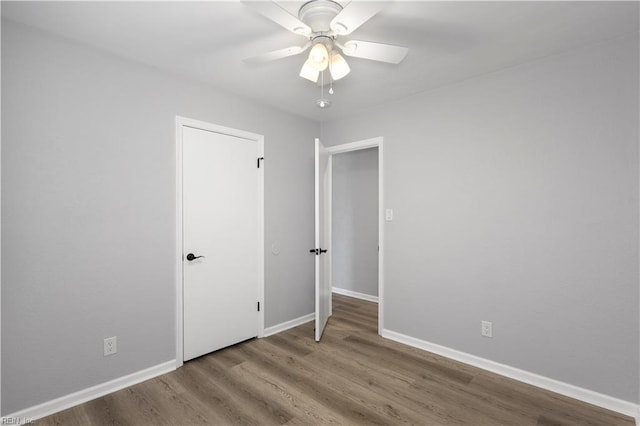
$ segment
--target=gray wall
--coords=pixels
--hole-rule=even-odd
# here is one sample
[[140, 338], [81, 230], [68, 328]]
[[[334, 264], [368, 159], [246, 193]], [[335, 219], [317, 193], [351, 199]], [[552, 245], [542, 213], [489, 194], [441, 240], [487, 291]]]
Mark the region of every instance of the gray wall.
[[[179, 115], [265, 135], [265, 177], [266, 327], [313, 312], [313, 257], [307, 254], [313, 243], [313, 141], [319, 124], [281, 112], [105, 54], [52, 38], [4, 20], [2, 24], [2, 398], [3, 415], [23, 409], [175, 358], [175, 115]], [[105, 359], [102, 353], [102, 339], [117, 334], [119, 354]], [[271, 255], [270, 246], [277, 239], [282, 250], [278, 256]]]
[[378, 148], [362, 150], [333, 155], [332, 164], [332, 286], [372, 296], [378, 296]]
[[[394, 208], [394, 221], [385, 223], [386, 250], [384, 308], [385, 328], [629, 401], [638, 402], [639, 379], [638, 172], [638, 38], [623, 39], [482, 76], [323, 125], [321, 137], [327, 145], [384, 136], [385, 207]], [[480, 320], [493, 321], [494, 338], [483, 338], [480, 334]]]

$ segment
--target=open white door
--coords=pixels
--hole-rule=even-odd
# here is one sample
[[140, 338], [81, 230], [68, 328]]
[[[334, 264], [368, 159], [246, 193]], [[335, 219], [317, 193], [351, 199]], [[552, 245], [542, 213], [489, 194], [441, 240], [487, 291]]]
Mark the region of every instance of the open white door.
[[326, 225], [328, 204], [326, 196], [329, 175], [328, 171], [329, 161], [329, 155], [319, 139], [315, 139], [315, 248], [311, 250], [315, 253], [315, 340], [319, 342], [331, 312], [331, 290], [329, 262], [330, 258], [326, 254], [327, 250], [328, 230]]

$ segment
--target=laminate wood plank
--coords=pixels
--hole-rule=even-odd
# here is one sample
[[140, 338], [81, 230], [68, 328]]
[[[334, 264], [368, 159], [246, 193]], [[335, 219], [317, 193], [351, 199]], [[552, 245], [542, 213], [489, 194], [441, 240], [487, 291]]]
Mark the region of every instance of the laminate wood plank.
[[[205, 415], [205, 411], [199, 401], [186, 389], [175, 380], [175, 376], [163, 376], [140, 384], [147, 387], [146, 392], [152, 400], [157, 406], [162, 415], [162, 421], [150, 424], [159, 424], [174, 425], [178, 424], [201, 425], [205, 425], [209, 423], [210, 416]], [[133, 424], [145, 424], [136, 420]]]
[[373, 314], [369, 314], [364, 312], [355, 312], [345, 313], [336, 309], [333, 314], [329, 319], [329, 322], [332, 318], [333, 321], [339, 324], [345, 321], [357, 322], [359, 326], [361, 326], [362, 331], [366, 330], [370, 330], [377, 335], [377, 316]]
[[183, 372], [176, 377], [182, 381], [182, 385], [190, 389], [189, 395], [198, 402], [198, 409], [215, 424], [258, 425], [263, 423], [268, 424], [280, 424], [280, 422], [273, 423], [270, 418], [266, 416], [262, 419], [255, 416], [253, 412], [248, 412], [239, 400], [234, 398], [233, 391], [218, 383], [218, 378], [207, 373], [207, 371], [192, 362], [188, 369], [183, 367], [175, 372]]
[[236, 353], [229, 351], [221, 350], [223, 351], [218, 351], [216, 358], [217, 361], [223, 364], [227, 367], [233, 367], [247, 360], [243, 358]]
[[538, 413], [548, 422], [557, 422], [568, 425], [615, 425], [628, 423], [629, 417], [577, 400], [505, 377], [481, 371], [473, 380], [469, 387], [480, 392], [488, 392], [513, 404], [524, 406]]
[[459, 415], [469, 422], [477, 421], [483, 424], [510, 425], [536, 425], [538, 413], [533, 413], [521, 406], [515, 406], [507, 404], [502, 400], [489, 393], [474, 392], [469, 389], [467, 385], [457, 382], [442, 380], [442, 377], [436, 376], [428, 377], [424, 376], [417, 379], [412, 385], [413, 391], [430, 399], [445, 404], [453, 402], [455, 406], [451, 406], [452, 411], [456, 409], [460, 411]]
[[[389, 398], [397, 398], [398, 402], [420, 412], [436, 415], [434, 422], [445, 424], [470, 424], [474, 425], [481, 421], [487, 424], [535, 424], [536, 416], [525, 416], [517, 415], [510, 411], [500, 423], [500, 416], [484, 414], [489, 410], [485, 406], [487, 402], [486, 398], [465, 397], [462, 402], [469, 409], [460, 411], [460, 404], [459, 395], [451, 396], [455, 387], [463, 387], [464, 385], [445, 376], [434, 375], [435, 381], [430, 382], [429, 386], [415, 386], [416, 381], [429, 376], [423, 373], [413, 374], [405, 370], [402, 375], [405, 380], [389, 380], [389, 375], [377, 374], [371, 378], [366, 371], [380, 371], [382, 364], [376, 364], [374, 359], [351, 354], [350, 358], [354, 358], [363, 368], [358, 370], [357, 366], [349, 363], [347, 371], [352, 369], [361, 379], [354, 377], [346, 372], [344, 374], [352, 380], [356, 381], [366, 378], [371, 381], [370, 390], [385, 395]], [[338, 369], [338, 360], [332, 367]]]
[[318, 352], [308, 355], [309, 360], [314, 364], [324, 369], [330, 368], [342, 377], [350, 382], [357, 383], [368, 391], [376, 394], [380, 397], [411, 410], [422, 419], [423, 424], [455, 424], [454, 418], [448, 414], [446, 407], [429, 400], [416, 399], [406, 379], [400, 378], [381, 369], [373, 371], [365, 364], [360, 362], [356, 359], [350, 359], [344, 363], [344, 354], [333, 352], [328, 355]]
[[333, 314], [356, 315], [361, 315], [369, 317], [370, 319], [377, 318], [378, 312], [378, 308], [377, 303], [370, 302], [366, 301], [361, 301], [357, 303], [351, 303], [337, 302], [332, 304], [333, 308]]
[[[474, 376], [484, 371], [484, 370], [429, 352], [410, 346], [379, 336], [377, 333], [357, 333], [358, 338], [367, 340], [377, 347], [381, 347], [419, 358], [424, 360], [442, 365]], [[353, 333], [348, 334], [352, 335]]]
[[[399, 373], [393, 366], [387, 368], [385, 363], [381, 363], [373, 356], [355, 354], [348, 346], [344, 346], [342, 350], [337, 349], [335, 345], [325, 342], [318, 344], [312, 341], [311, 345], [317, 345], [319, 350], [307, 356], [315, 364], [325, 369], [330, 369], [353, 382], [357, 382], [364, 386], [368, 386], [369, 390], [391, 399], [410, 408], [423, 413], [425, 422], [429, 424], [475, 424], [477, 420], [458, 415], [458, 408], [455, 401], [448, 400], [443, 404], [435, 400], [421, 397], [410, 385], [415, 382], [414, 374]], [[309, 340], [292, 334], [291, 339], [299, 344], [309, 345]]]
[[[333, 368], [323, 368], [317, 360], [308, 356], [300, 359], [289, 359], [289, 366], [299, 371], [301, 375], [309, 375], [320, 380], [336, 393], [353, 402], [362, 406], [386, 419], [385, 423], [390, 422], [396, 424], [404, 423], [415, 424], [425, 420], [420, 420], [426, 413], [420, 414], [401, 404], [394, 402], [386, 395], [382, 396], [373, 392], [371, 388], [375, 380], [371, 374], [371, 381], [363, 380], [360, 376], [356, 381], [353, 374], [343, 374], [338, 367], [339, 363], [335, 363]], [[268, 341], [264, 341], [265, 352], [278, 357], [287, 357], [286, 353]], [[272, 348], [267, 348], [267, 345], [272, 345]]]
[[387, 380], [395, 381], [399, 384], [403, 384], [407, 386], [412, 383], [415, 379], [411, 376], [398, 371], [392, 366], [387, 366], [376, 361], [374, 356], [374, 361], [368, 362], [368, 357], [361, 357], [354, 353], [348, 346], [340, 347], [333, 342], [341, 342], [333, 336], [329, 336], [320, 343], [315, 342], [312, 338], [299, 336], [295, 334], [295, 330], [289, 330], [288, 338], [295, 344], [315, 347], [315, 351], [308, 355], [309, 358], [323, 357], [325, 359], [332, 360], [337, 364], [341, 364], [356, 369], [364, 368], [374, 372]]
[[295, 339], [289, 339], [284, 336], [280, 335], [274, 335], [270, 336], [268, 340], [272, 343], [276, 343], [280, 347], [287, 350], [294, 355], [299, 357], [303, 357], [312, 353], [315, 348], [307, 347], [302, 345], [296, 344]]
[[361, 332], [366, 332], [373, 333], [377, 331], [377, 326], [357, 319], [349, 318], [329, 318], [328, 326], [338, 321], [339, 321], [339, 326], [349, 331], [354, 332], [358, 331]]
[[117, 426], [122, 425], [127, 425], [130, 420], [130, 415], [126, 411], [126, 407], [119, 406], [114, 393], [91, 401], [87, 402], [84, 408], [90, 420], [90, 424]]
[[[372, 353], [366, 349], [359, 348], [355, 349], [348, 344], [343, 346], [345, 353], [351, 352], [350, 357], [354, 357], [373, 371], [381, 365], [390, 365], [397, 372], [401, 372], [404, 377], [410, 378], [410, 387], [404, 394], [405, 401], [420, 405], [423, 401], [427, 401], [434, 406], [442, 407], [448, 418], [458, 424], [477, 424], [480, 420], [485, 424], [535, 424], [535, 417], [525, 418], [506, 411], [503, 416], [485, 413], [490, 410], [487, 405], [487, 397], [469, 397], [462, 392], [452, 398], [452, 389], [464, 389], [469, 380], [469, 376], [464, 376], [462, 381], [454, 372], [443, 370], [441, 366], [433, 371], [429, 369], [434, 363], [422, 364], [399, 356], [390, 364], [389, 360], [395, 358], [392, 352], [381, 358], [377, 352]], [[414, 385], [421, 380], [429, 385]], [[464, 404], [467, 410], [460, 410], [460, 404]], [[419, 395], [423, 397], [415, 399], [413, 395]], [[464, 399], [456, 398], [463, 395]]]
[[38, 424], [45, 424], [53, 426], [78, 425], [79, 424], [90, 424], [91, 420], [86, 413], [84, 405], [73, 407], [51, 415], [42, 420], [38, 420]]
[[240, 380], [248, 385], [256, 387], [285, 403], [294, 411], [295, 415], [287, 424], [291, 423], [296, 424], [333, 424], [340, 425], [349, 424], [349, 420], [335, 411], [328, 408], [310, 395], [300, 391], [299, 389], [291, 385], [289, 381], [281, 379], [277, 374], [273, 374], [267, 369], [250, 361], [237, 366], [233, 368], [234, 372]]
[[[437, 376], [444, 380], [446, 390], [452, 380], [457, 382], [468, 383], [472, 376], [464, 373], [462, 378], [455, 371], [437, 364], [427, 359], [415, 359], [414, 354], [400, 354], [388, 349], [386, 357], [381, 358], [378, 350], [372, 351], [366, 346], [361, 350], [354, 350], [353, 346], [344, 342], [348, 340], [354, 340], [354, 335], [342, 340], [326, 335], [321, 343], [311, 343], [318, 346], [318, 352], [323, 352], [325, 358], [333, 356], [334, 363], [325, 365], [339, 371], [341, 364], [349, 364], [345, 371], [351, 369], [357, 372], [357, 366], [350, 362], [354, 360], [364, 367], [364, 371], [358, 371], [359, 378], [370, 377], [373, 381], [382, 379], [381, 375], [376, 378], [367, 375], [365, 371], [378, 372], [386, 365], [392, 365], [397, 378], [399, 362], [403, 356], [407, 356], [409, 360], [404, 360], [408, 368], [402, 368], [402, 381], [407, 385], [414, 382], [418, 378], [432, 377], [429, 369], [433, 368]], [[466, 403], [472, 408], [471, 415], [465, 415], [464, 411], [460, 411], [455, 399], [441, 397], [439, 393], [434, 394], [435, 398], [420, 399], [413, 396], [420, 394], [413, 389], [407, 387], [403, 390], [393, 386], [389, 380], [385, 379], [385, 391], [389, 399], [395, 394], [403, 394], [404, 404], [414, 409], [420, 409], [430, 424], [475, 424], [479, 421], [490, 422], [497, 424], [535, 424], [536, 416], [526, 417], [518, 415], [506, 414], [500, 423], [500, 417], [483, 414], [488, 410], [483, 407], [485, 401], [480, 400], [473, 404], [473, 400], [467, 399]], [[301, 342], [308, 344], [309, 337], [294, 336]], [[343, 372], [344, 375], [357, 383], [360, 379]], [[298, 330], [288, 330], [288, 334], [296, 334]], [[369, 387], [373, 392], [378, 390], [374, 387]], [[426, 368], [422, 365], [423, 361], [427, 364]], [[391, 364], [388, 360], [394, 360]]]
[[467, 384], [472, 380], [473, 376], [465, 372], [458, 371], [443, 365], [410, 354], [399, 352], [389, 348], [383, 347], [377, 347], [373, 350], [374, 345], [369, 341], [358, 336], [352, 335], [339, 340], [330, 342], [339, 347], [343, 348], [344, 351], [356, 354], [366, 360], [369, 360], [369, 365], [393, 365], [394, 370], [402, 373], [409, 377], [418, 378], [433, 378], [439, 376], [450, 381], [456, 381]]
[[373, 311], [377, 313], [378, 307], [378, 303], [356, 298], [349, 296], [333, 293], [332, 296], [332, 304], [346, 304], [350, 305], [350, 309], [363, 310], [369, 310]]
[[345, 309], [351, 309], [355, 310], [357, 309], [361, 309], [361, 305], [357, 304], [359, 303], [351, 302], [347, 301], [346, 297], [342, 296], [340, 298], [337, 294], [333, 296], [332, 305], [335, 310], [336, 307], [340, 308], [341, 307]]
[[330, 376], [325, 372], [319, 372], [311, 367], [308, 363], [303, 364], [289, 355], [280, 353], [273, 347], [265, 346], [266, 342], [258, 341], [259, 345], [246, 349], [262, 355], [253, 360], [263, 368], [268, 370], [302, 393], [310, 396], [315, 400], [345, 418], [351, 424], [361, 424], [365, 423], [382, 425], [388, 424], [388, 420], [377, 412], [377, 407], [373, 407], [365, 401], [366, 406], [353, 399], [351, 393], [345, 394], [344, 385], [334, 380], [324, 380]]
[[332, 318], [339, 320], [348, 319], [364, 322], [367, 327], [373, 326], [377, 326], [377, 313], [373, 312], [359, 311], [354, 310], [352, 311], [346, 311], [339, 307], [336, 307], [333, 312]]
[[163, 413], [163, 404], [159, 404], [148, 394], [148, 388], [153, 385], [154, 381], [150, 381], [139, 386], [126, 388], [113, 394], [119, 413], [124, 413], [132, 418], [125, 418], [124, 423], [133, 421], [137, 424], [153, 424], [158, 425], [165, 424], [169, 412]]
[[287, 406], [282, 404], [257, 390], [252, 386], [246, 386], [246, 383], [240, 383], [234, 374], [234, 370], [226, 367], [224, 362], [220, 362], [218, 357], [203, 357], [197, 360], [196, 368], [202, 368], [207, 376], [214, 377], [218, 385], [226, 390], [238, 405], [242, 406], [243, 410], [261, 423], [276, 424], [284, 424], [291, 420], [293, 416]]
[[560, 422], [556, 421], [545, 416], [540, 416], [538, 420], [537, 425], [542, 426], [564, 426], [564, 424]]

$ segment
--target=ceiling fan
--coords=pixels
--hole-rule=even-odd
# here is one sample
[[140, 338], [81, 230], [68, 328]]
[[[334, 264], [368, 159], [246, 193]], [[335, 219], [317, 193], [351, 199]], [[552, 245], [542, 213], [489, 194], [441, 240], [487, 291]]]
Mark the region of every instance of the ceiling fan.
[[309, 55], [300, 72], [300, 76], [317, 84], [320, 74], [328, 68], [332, 81], [341, 79], [351, 71], [340, 51], [346, 56], [396, 64], [400, 63], [408, 53], [408, 48], [400, 46], [357, 40], [350, 40], [343, 42], [339, 39], [350, 34], [375, 15], [383, 8], [384, 2], [362, 2], [353, 0], [344, 7], [332, 0], [311, 0], [301, 6], [297, 18], [273, 1], [242, 2], [267, 18], [296, 34], [304, 37], [309, 41], [301, 46], [294, 46], [269, 52], [242, 60], [248, 64], [257, 64], [301, 54], [310, 49]]

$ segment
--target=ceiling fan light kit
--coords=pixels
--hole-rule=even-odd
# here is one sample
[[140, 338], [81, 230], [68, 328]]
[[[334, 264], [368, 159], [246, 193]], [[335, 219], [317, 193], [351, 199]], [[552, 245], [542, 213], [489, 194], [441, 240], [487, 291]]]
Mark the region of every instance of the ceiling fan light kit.
[[[354, 40], [349, 40], [342, 44], [338, 41], [338, 37], [349, 35], [381, 10], [385, 4], [378, 2], [367, 2], [351, 1], [344, 8], [338, 3], [332, 0], [311, 0], [301, 6], [297, 18], [273, 1], [244, 2], [249, 6], [267, 18], [296, 34], [306, 37], [309, 41], [303, 46], [294, 46], [245, 59], [245, 63], [260, 63], [300, 54], [311, 48], [309, 55], [298, 75], [316, 84], [320, 76], [324, 76], [324, 72], [328, 67], [330, 76], [329, 82], [338, 80], [350, 73], [350, 67], [340, 52], [351, 57], [397, 64], [403, 60], [408, 51], [406, 47]], [[322, 97], [315, 102], [320, 108], [327, 108], [331, 103]]]
[[307, 60], [303, 65], [299, 75], [304, 78], [315, 83], [318, 79], [320, 72], [311, 65], [309, 60]]
[[[345, 76], [350, 72], [350, 67], [344, 58], [336, 51], [329, 51], [323, 41], [318, 41], [311, 50], [308, 58], [303, 65], [299, 75], [304, 78], [312, 82], [317, 83], [320, 73], [324, 71], [328, 68], [333, 81], [339, 80]], [[329, 38], [321, 36], [317, 38], [323, 38], [327, 39]]]
[[325, 70], [329, 63], [329, 52], [326, 46], [321, 42], [316, 42], [310, 51], [308, 59], [309, 65], [315, 69], [320, 72]]
[[330, 65], [329, 64], [330, 69], [330, 73], [333, 80], [335, 81], [340, 79], [347, 75], [350, 71], [350, 67], [344, 58], [340, 54], [336, 52], [332, 52], [331, 56]]

